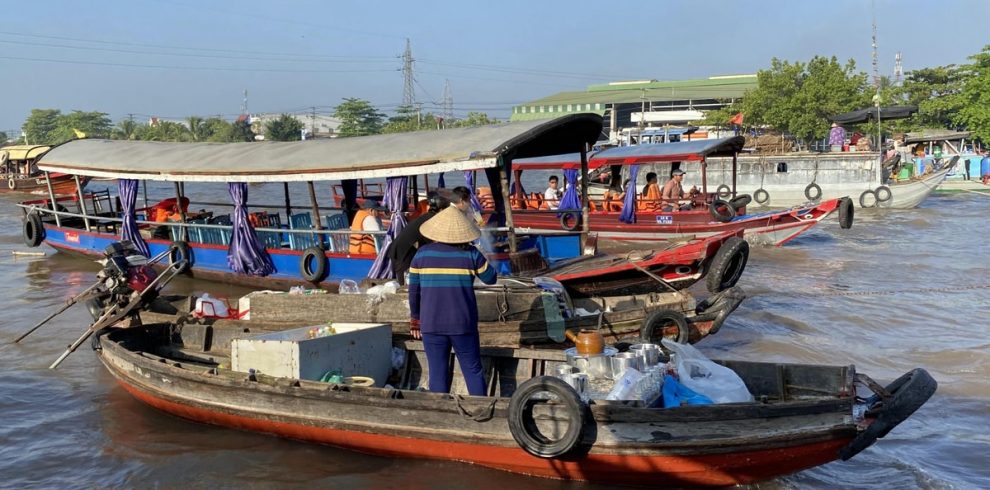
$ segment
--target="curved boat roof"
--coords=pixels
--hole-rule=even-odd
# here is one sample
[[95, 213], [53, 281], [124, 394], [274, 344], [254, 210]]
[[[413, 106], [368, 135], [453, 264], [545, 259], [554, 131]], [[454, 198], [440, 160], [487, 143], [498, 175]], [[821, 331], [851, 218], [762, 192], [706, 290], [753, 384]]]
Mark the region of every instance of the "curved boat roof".
[[10, 146], [0, 147], [0, 152], [6, 152], [9, 160], [24, 160], [37, 158], [52, 147], [45, 145], [12, 145]]
[[[646, 163], [658, 163], [680, 161], [699, 161], [708, 157], [731, 156], [742, 150], [745, 140], [741, 135], [727, 138], [699, 140], [683, 142], [652, 144], [608, 148], [588, 156], [590, 169], [605, 165], [626, 165]], [[580, 164], [580, 155], [577, 153], [558, 155], [536, 158], [513, 159], [512, 165], [521, 169], [549, 169], [572, 168]]]
[[499, 158], [522, 158], [576, 151], [586, 144], [593, 144], [601, 133], [602, 117], [596, 114], [575, 114], [553, 119], [444, 130], [292, 142], [206, 143], [185, 143], [88, 139], [72, 141], [52, 149], [37, 162], [41, 170], [88, 176], [166, 181], [218, 182], [279, 182], [391, 177], [495, 167]]

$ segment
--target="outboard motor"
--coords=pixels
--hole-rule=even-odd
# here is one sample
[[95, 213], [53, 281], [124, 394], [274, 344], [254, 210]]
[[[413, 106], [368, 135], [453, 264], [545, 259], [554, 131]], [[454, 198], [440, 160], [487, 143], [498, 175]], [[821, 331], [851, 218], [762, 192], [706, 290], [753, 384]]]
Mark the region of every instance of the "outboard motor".
[[[95, 320], [100, 318], [109, 306], [116, 305], [122, 306], [128, 303], [133, 293], [144, 291], [157, 277], [157, 273], [149, 264], [148, 259], [129, 241], [114, 242], [104, 250], [103, 269], [96, 275], [101, 284], [98, 288], [101, 294], [87, 302], [87, 307]], [[145, 304], [154, 300], [158, 293], [156, 288], [148, 291], [142, 299]]]

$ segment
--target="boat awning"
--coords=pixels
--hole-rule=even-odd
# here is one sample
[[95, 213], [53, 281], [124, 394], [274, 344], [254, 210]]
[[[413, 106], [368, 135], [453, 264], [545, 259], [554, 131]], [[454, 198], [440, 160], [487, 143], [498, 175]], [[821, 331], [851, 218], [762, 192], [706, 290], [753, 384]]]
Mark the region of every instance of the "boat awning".
[[276, 182], [334, 180], [404, 176], [495, 167], [499, 158], [522, 158], [577, 151], [583, 146], [595, 143], [601, 131], [602, 117], [596, 114], [574, 114], [554, 119], [445, 130], [291, 142], [211, 143], [185, 143], [86, 139], [72, 141], [52, 149], [37, 162], [41, 170], [86, 176], [166, 181], [215, 182]]
[[51, 148], [50, 146], [42, 145], [14, 145], [0, 148], [0, 152], [6, 153], [8, 160], [26, 160], [36, 158]]
[[[836, 115], [830, 118], [833, 122], [841, 124], [857, 124], [877, 120], [878, 109], [873, 107]], [[879, 108], [880, 120], [902, 119], [909, 117], [918, 111], [917, 106], [891, 106]]]
[[910, 132], [906, 134], [903, 143], [910, 144], [922, 142], [952, 141], [966, 139], [971, 139], [971, 132], [965, 131], [958, 131], [933, 129], [931, 130], [925, 130], [918, 132]]
[[[511, 164], [514, 169], [528, 170], [545, 169], [580, 169], [580, 153], [568, 153], [566, 154], [554, 155], [522, 159], [516, 159], [512, 160]], [[589, 169], [591, 164], [591, 158], [597, 152], [589, 152], [587, 157], [589, 161]]]
[[[639, 145], [609, 148], [589, 155], [589, 168], [597, 168], [604, 165], [625, 165], [647, 163], [658, 163], [680, 161], [699, 161], [711, 156], [731, 156], [742, 150], [745, 138], [740, 135], [728, 138], [699, 140], [683, 142]], [[515, 168], [530, 169], [545, 169], [576, 168], [580, 167], [580, 155], [576, 153], [535, 158], [513, 160], [512, 164]]]

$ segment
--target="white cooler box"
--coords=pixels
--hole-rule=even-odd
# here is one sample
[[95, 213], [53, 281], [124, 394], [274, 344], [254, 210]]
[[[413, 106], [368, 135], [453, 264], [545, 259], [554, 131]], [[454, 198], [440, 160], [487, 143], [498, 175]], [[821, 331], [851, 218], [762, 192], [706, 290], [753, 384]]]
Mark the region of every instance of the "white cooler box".
[[318, 381], [328, 371], [338, 371], [344, 376], [365, 376], [373, 378], [376, 386], [383, 386], [390, 372], [392, 340], [390, 324], [348, 323], [333, 323], [336, 334], [309, 339], [310, 326], [233, 340], [231, 351], [231, 366], [234, 371], [247, 372], [251, 369], [270, 376]]

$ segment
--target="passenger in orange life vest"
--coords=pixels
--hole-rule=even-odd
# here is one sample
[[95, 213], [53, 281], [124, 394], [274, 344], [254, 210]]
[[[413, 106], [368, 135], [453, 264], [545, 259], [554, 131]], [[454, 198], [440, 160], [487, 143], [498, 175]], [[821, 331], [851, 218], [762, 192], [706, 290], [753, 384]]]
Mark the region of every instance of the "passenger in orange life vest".
[[682, 205], [678, 201], [691, 198], [698, 193], [698, 189], [693, 186], [689, 194], [685, 194], [681, 183], [682, 183], [685, 172], [680, 169], [674, 169], [671, 173], [671, 178], [664, 186], [661, 192], [661, 198], [663, 201], [663, 211], [671, 211], [675, 209], [684, 210], [691, 210], [693, 205], [689, 202]]
[[[367, 198], [355, 215], [351, 225], [351, 231], [382, 231], [382, 226], [380, 217], [385, 208], [381, 206], [375, 201]], [[374, 235], [368, 234], [356, 234], [350, 234], [349, 247], [350, 254], [376, 254]]]
[[659, 184], [658, 186], [657, 174], [653, 172], [648, 172], [646, 178], [647, 182], [642, 191], [642, 201], [640, 204], [640, 209], [645, 210], [659, 210], [661, 203], [661, 194]]

